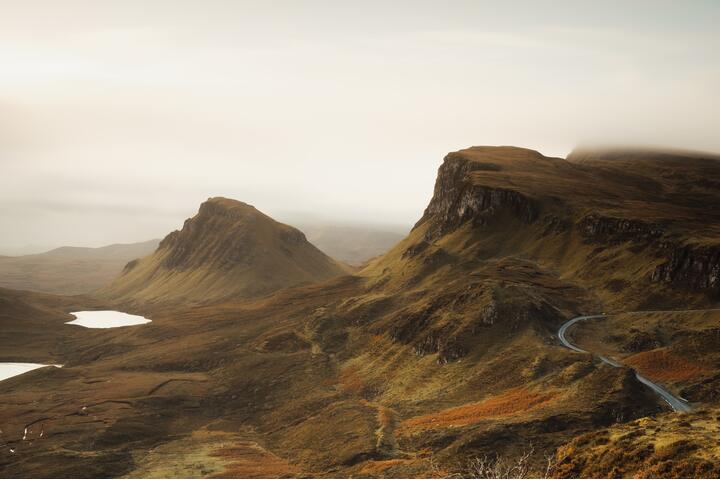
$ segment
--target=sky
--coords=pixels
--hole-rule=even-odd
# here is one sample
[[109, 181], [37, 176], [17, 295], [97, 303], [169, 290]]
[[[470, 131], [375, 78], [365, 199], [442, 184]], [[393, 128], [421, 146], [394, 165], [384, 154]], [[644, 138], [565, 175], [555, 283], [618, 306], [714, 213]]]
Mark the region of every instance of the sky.
[[720, 152], [720, 1], [618, 1], [290, 1], [0, 0], [0, 250], [66, 245], [93, 246], [158, 238], [181, 226], [209, 196], [226, 196], [247, 202], [280, 220], [378, 224], [408, 228], [420, 217], [431, 196], [437, 169], [446, 153], [473, 145], [513, 145], [533, 148], [547, 155], [565, 156], [577, 145], [652, 145]]

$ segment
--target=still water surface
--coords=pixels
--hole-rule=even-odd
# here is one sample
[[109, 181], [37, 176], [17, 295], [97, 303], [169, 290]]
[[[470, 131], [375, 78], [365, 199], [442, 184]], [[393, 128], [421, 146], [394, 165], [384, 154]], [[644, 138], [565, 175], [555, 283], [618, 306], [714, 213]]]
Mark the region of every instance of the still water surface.
[[151, 322], [151, 320], [138, 315], [133, 315], [116, 311], [80, 311], [69, 313], [77, 318], [76, 319], [65, 323], [73, 325], [77, 325], [88, 328], [112, 328], [145, 324]]
[[50, 365], [30, 363], [22, 363], [0, 362], [0, 381], [28, 372], [32, 370], [44, 367], [50, 366], [60, 368], [62, 365]]

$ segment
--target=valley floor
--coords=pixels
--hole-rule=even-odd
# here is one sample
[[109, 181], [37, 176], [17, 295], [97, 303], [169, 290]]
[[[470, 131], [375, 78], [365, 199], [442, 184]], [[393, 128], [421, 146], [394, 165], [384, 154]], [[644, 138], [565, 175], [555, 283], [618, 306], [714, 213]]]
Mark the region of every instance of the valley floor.
[[[421, 355], [384, 333], [361, 328], [365, 317], [389, 300], [369, 297], [364, 278], [346, 277], [323, 285], [288, 289], [263, 299], [188, 309], [149, 309], [140, 313], [154, 319], [150, 325], [93, 331], [65, 325], [68, 311], [114, 307], [90, 298], [58, 297], [3, 290], [3, 300], [14, 306], [3, 310], [2, 359], [62, 363], [63, 369], [42, 369], [0, 382], [1, 473], [3, 477], [168, 477], [238, 477], [317, 476], [416, 477], [470, 474], [477, 459], [486, 458], [512, 462], [528, 453], [528, 467], [533, 474], [607, 476], [617, 471], [582, 460], [585, 453], [566, 454], [589, 445], [586, 453], [616, 449], [651, 433], [646, 426], [650, 421], [662, 435], [646, 441], [656, 451], [622, 472], [650, 472], [651, 458], [689, 429], [701, 436], [714, 433], [707, 420], [713, 418], [716, 360], [695, 356], [700, 342], [715, 342], [707, 330], [717, 323], [717, 313], [695, 314], [687, 329], [668, 329], [668, 314], [611, 317], [571, 329], [573, 343], [620, 358], [651, 378], [659, 379], [699, 408], [696, 413], [679, 417], [634, 378], [629, 368], [614, 368], [563, 347], [554, 336], [560, 319], [546, 329], [509, 323], [484, 327], [482, 345], [457, 361], [439, 362], [438, 354]], [[703, 463], [717, 457], [694, 440], [689, 440], [690, 466], [681, 472], [711, 472]], [[654, 332], [662, 332], [663, 347], [632, 353], [654, 339]]]

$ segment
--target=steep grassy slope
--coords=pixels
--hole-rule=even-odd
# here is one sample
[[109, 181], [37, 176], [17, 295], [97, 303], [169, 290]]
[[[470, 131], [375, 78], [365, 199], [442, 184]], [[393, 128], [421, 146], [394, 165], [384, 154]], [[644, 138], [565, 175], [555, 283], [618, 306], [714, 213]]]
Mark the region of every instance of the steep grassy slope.
[[302, 232], [273, 220], [249, 205], [233, 200], [217, 197], [202, 204], [197, 215], [185, 222], [182, 230], [173, 232], [163, 239], [158, 248], [152, 255], [137, 261], [130, 262], [114, 282], [100, 293], [103, 297], [122, 302], [150, 302], [191, 304], [216, 302], [223, 299], [260, 296], [284, 287], [322, 280], [347, 273], [343, 266], [327, 256], [308, 242]]
[[87, 293], [107, 285], [118, 275], [129, 261], [148, 255], [158, 246], [158, 239], [145, 242], [130, 244], [119, 244], [96, 248], [72, 247], [62, 247], [44, 253], [11, 257], [0, 257], [0, 287], [66, 295]]

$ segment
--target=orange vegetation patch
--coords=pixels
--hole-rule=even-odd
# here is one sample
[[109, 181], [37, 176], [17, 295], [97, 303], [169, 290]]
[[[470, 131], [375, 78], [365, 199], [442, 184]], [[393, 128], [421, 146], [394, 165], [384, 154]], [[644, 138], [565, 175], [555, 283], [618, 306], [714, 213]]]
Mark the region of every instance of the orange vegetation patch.
[[665, 349], [658, 349], [636, 354], [625, 359], [626, 363], [637, 369], [638, 371], [652, 380], [661, 381], [686, 381], [696, 379], [713, 372], [707, 366], [689, 361]]
[[507, 416], [517, 413], [530, 411], [546, 404], [554, 398], [557, 394], [546, 392], [534, 392], [525, 388], [519, 387], [479, 402], [467, 404], [426, 415], [414, 417], [404, 421], [401, 425], [398, 433], [409, 433], [417, 431], [440, 428], [448, 428], [464, 426], [476, 423], [486, 419]]
[[391, 459], [387, 460], [373, 461], [368, 461], [364, 463], [359, 473], [362, 475], [373, 476], [380, 475], [393, 466], [410, 464], [413, 461], [405, 459]]
[[367, 461], [363, 463], [358, 473], [362, 476], [372, 478], [451, 478], [451, 472], [440, 467], [424, 458], [415, 458], [411, 459], [393, 459], [372, 461]]
[[241, 442], [230, 447], [217, 450], [211, 454], [230, 462], [223, 472], [213, 476], [213, 478], [276, 478], [295, 477], [300, 473], [296, 468], [283, 459], [269, 452], [254, 442]]
[[364, 388], [364, 384], [363, 380], [360, 376], [358, 367], [354, 366], [349, 366], [341, 371], [338, 379], [343, 392], [355, 395], [360, 394]]

